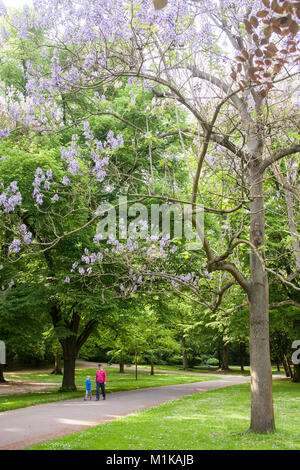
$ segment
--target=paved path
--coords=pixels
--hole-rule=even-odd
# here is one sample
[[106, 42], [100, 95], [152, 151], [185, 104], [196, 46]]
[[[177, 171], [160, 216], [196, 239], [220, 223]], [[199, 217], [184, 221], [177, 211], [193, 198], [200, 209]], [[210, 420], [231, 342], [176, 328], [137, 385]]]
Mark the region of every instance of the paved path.
[[85, 402], [81, 399], [76, 399], [39, 405], [0, 413], [0, 450], [9, 449], [23, 449], [29, 446], [79, 431], [138, 411], [158, 405], [162, 403], [196, 393], [228, 386], [249, 382], [250, 377], [232, 376], [228, 375], [221, 379], [204, 382], [157, 387], [109, 394], [105, 401], [101, 400], [97, 402], [93, 400]]

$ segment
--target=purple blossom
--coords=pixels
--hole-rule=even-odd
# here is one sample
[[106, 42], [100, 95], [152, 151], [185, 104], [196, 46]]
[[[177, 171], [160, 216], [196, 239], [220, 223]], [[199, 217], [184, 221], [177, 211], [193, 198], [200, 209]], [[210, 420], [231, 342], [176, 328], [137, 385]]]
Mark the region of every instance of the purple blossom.
[[53, 176], [51, 168], [50, 170], [49, 168], [46, 172], [47, 179], [51, 180]]
[[39, 205], [42, 205], [43, 203], [43, 194], [41, 193], [37, 193], [35, 199], [36, 199], [36, 203]]
[[70, 183], [70, 181], [68, 177], [66, 176], [64, 176], [62, 180], [62, 183], [64, 186], [68, 186]]
[[[6, 193], [4, 190], [0, 195], [0, 207], [3, 206], [4, 210], [4, 212], [8, 213], [14, 211], [15, 207], [18, 205], [20, 206], [22, 202], [22, 197], [20, 193], [21, 192], [16, 192], [17, 190], [17, 184], [14, 180], [8, 187]], [[17, 193], [10, 196], [8, 196], [8, 195], [15, 192]], [[3, 183], [2, 186], [3, 188]]]
[[11, 182], [7, 189], [7, 192], [10, 193], [16, 193], [18, 188], [18, 185], [16, 181], [12, 181], [14, 182]]
[[22, 224], [19, 229], [20, 233], [23, 235], [25, 235], [27, 231], [27, 228], [25, 224]]
[[30, 232], [28, 232], [25, 234], [23, 239], [25, 244], [30, 244], [31, 242], [32, 237], [32, 233]]
[[9, 252], [16, 253], [20, 251], [21, 249], [21, 243], [20, 239], [14, 238], [11, 244], [9, 245], [8, 250]]

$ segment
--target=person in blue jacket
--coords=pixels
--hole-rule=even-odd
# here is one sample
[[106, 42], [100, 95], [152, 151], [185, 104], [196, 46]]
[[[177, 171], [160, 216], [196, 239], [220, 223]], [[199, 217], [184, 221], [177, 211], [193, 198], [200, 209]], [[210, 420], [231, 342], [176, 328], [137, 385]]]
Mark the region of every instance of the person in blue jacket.
[[89, 395], [90, 399], [91, 400], [92, 400], [91, 385], [91, 383], [90, 376], [87, 376], [86, 385], [86, 392], [84, 400], [86, 401]]

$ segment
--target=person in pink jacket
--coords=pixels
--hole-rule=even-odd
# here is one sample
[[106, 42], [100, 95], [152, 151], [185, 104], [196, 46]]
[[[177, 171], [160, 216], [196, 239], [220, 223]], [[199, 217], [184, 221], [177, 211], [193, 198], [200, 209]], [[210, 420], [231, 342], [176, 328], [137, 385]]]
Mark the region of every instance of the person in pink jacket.
[[96, 401], [99, 401], [100, 396], [99, 392], [101, 386], [101, 391], [103, 396], [103, 400], [105, 400], [106, 395], [105, 391], [105, 387], [107, 380], [106, 373], [101, 364], [98, 364], [98, 369], [96, 372]]

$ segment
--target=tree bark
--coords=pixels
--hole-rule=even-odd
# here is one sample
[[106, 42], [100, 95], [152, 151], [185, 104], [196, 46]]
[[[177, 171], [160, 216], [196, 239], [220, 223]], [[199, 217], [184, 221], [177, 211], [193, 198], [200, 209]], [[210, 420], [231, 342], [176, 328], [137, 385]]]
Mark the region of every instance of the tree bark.
[[62, 363], [60, 351], [57, 351], [55, 354], [55, 365], [53, 371], [52, 370], [51, 374], [58, 375], [62, 375]]
[[[291, 243], [293, 251], [295, 257], [296, 271], [300, 273], [300, 249], [299, 236], [296, 225], [295, 220], [293, 206], [293, 200], [292, 193], [288, 189], [284, 188], [287, 210], [288, 218], [288, 222], [291, 235]], [[288, 181], [290, 178], [290, 168], [288, 168], [287, 175]]]
[[64, 368], [63, 375], [62, 390], [66, 390], [75, 391], [77, 390], [75, 383], [75, 362], [77, 357], [76, 336], [71, 336], [61, 341], [62, 346], [63, 350]]
[[137, 352], [135, 349], [135, 379], [138, 380], [138, 375], [137, 360]]
[[124, 373], [124, 364], [121, 360], [119, 363], [119, 371], [120, 373]]
[[154, 363], [155, 362], [151, 361], [151, 371], [150, 375], [154, 375]]
[[4, 365], [0, 363], [0, 383], [5, 383], [6, 381], [4, 377]]
[[221, 367], [222, 372], [223, 371], [227, 371], [229, 370], [228, 355], [228, 346], [227, 344], [223, 344], [222, 349]]
[[265, 271], [263, 259], [264, 255], [261, 249], [264, 245], [265, 239], [265, 228], [262, 174], [256, 170], [260, 159], [256, 159], [250, 163], [250, 194], [251, 198], [250, 209], [250, 240], [253, 246], [251, 250], [250, 259], [251, 282], [248, 296], [250, 312], [250, 360], [251, 382], [251, 419], [250, 430], [257, 432], [264, 433], [272, 432], [275, 428], [274, 417], [272, 391], [272, 379], [269, 340], [269, 289], [267, 272]]
[[294, 373], [293, 382], [298, 382], [296, 383], [300, 382], [300, 364], [296, 364], [295, 366], [294, 364]]
[[218, 368], [221, 369], [222, 365], [222, 357], [220, 349], [220, 347], [218, 347], [218, 362], [219, 360]]
[[285, 358], [283, 357], [282, 363], [285, 373], [286, 377], [289, 378], [290, 376], [290, 375], [286, 362]]
[[188, 367], [188, 363], [186, 347], [186, 342], [184, 333], [182, 332], [181, 336], [182, 352], [183, 369], [186, 370]]
[[240, 366], [242, 373], [244, 370], [244, 359], [245, 347], [244, 343], [240, 343], [240, 350], [239, 348], [240, 356]]

